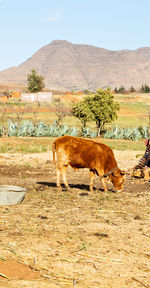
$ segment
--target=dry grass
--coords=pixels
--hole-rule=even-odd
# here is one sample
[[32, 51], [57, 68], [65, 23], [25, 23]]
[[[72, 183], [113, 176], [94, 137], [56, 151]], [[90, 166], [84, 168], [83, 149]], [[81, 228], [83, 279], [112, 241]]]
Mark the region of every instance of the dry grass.
[[[11, 288], [22, 287], [41, 287], [48, 288], [59, 287], [66, 288], [71, 287], [82, 288], [93, 287], [118, 288], [123, 287], [127, 288], [132, 287], [149, 287], [149, 260], [150, 256], [149, 243], [150, 236], [149, 223], [149, 183], [144, 181], [128, 180], [122, 193], [114, 193], [110, 184], [108, 184], [109, 192], [104, 194], [101, 184], [96, 181], [96, 190], [91, 193], [88, 189], [89, 178], [88, 171], [82, 170], [76, 173], [70, 169], [68, 177], [71, 187], [71, 191], [57, 191], [55, 184], [55, 175], [49, 160], [41, 159], [34, 168], [30, 167], [22, 166], [19, 160], [12, 166], [6, 164], [1, 167], [1, 184], [10, 184], [14, 185], [25, 186], [28, 190], [25, 200], [19, 205], [0, 207], [1, 213], [1, 223], [0, 232], [1, 236], [0, 247], [0, 259], [20, 262], [40, 272], [40, 279], [20, 279], [16, 278], [5, 279], [1, 277], [0, 283], [1, 287]], [[25, 179], [21, 175], [26, 175]]]

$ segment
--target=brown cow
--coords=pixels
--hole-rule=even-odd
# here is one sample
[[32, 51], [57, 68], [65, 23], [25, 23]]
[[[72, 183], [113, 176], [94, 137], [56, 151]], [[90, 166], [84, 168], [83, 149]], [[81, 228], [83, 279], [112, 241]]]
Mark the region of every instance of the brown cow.
[[102, 182], [105, 193], [107, 189], [105, 182], [103, 178], [108, 176], [117, 190], [117, 191], [121, 191], [123, 189], [124, 181], [125, 181], [124, 176], [125, 172], [120, 170], [117, 166], [116, 160], [115, 160], [113, 152], [111, 148], [104, 144], [95, 142], [91, 140], [86, 140], [86, 139], [68, 136], [62, 136], [54, 141], [52, 146], [53, 156], [53, 162], [55, 162], [55, 151], [57, 155], [57, 186], [61, 189], [60, 181], [60, 177], [62, 174], [63, 182], [68, 190], [69, 186], [67, 182], [66, 173], [67, 166], [69, 165], [73, 168], [88, 168], [90, 171], [90, 190], [93, 191], [93, 186], [94, 174], [97, 174], [100, 178]]

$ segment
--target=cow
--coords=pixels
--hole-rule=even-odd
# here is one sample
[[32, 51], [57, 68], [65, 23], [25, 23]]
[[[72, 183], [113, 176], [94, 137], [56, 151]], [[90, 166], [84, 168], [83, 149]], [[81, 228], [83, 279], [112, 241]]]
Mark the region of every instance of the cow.
[[119, 193], [123, 188], [125, 177], [125, 171], [121, 171], [118, 167], [112, 149], [105, 144], [96, 142], [92, 140], [87, 140], [87, 139], [69, 136], [63, 136], [58, 138], [54, 141], [52, 145], [53, 159], [53, 163], [55, 163], [55, 151], [57, 156], [57, 165], [56, 169], [57, 181], [57, 187], [61, 190], [60, 180], [60, 176], [62, 176], [65, 186], [68, 190], [70, 188], [67, 182], [66, 172], [68, 165], [75, 169], [84, 168], [88, 168], [90, 172], [90, 191], [93, 191], [93, 183], [95, 174], [99, 176], [102, 182], [103, 187], [105, 192], [108, 192], [107, 187], [104, 178], [109, 177], [114, 186]]

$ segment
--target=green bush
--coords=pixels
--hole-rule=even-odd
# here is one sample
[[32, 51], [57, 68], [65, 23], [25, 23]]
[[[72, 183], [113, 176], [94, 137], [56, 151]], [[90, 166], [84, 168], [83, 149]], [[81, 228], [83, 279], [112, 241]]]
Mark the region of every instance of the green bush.
[[17, 122], [14, 123], [14, 122], [9, 121], [8, 124], [8, 136], [17, 136], [18, 126]]
[[[90, 130], [88, 127], [79, 129], [79, 128], [72, 126], [74, 127], [69, 127], [68, 125], [64, 125], [58, 126], [56, 120], [53, 124], [49, 125], [41, 121], [36, 124], [35, 124], [31, 121], [27, 120], [23, 120], [19, 125], [17, 122], [8, 121], [8, 136], [18, 136], [23, 137], [27, 136], [34, 137], [60, 137], [65, 135], [76, 136], [80, 137], [78, 136], [93, 138], [97, 136], [97, 132], [95, 131]], [[2, 130], [0, 126], [0, 136], [4, 135], [3, 134], [3, 128], [2, 126]]]
[[109, 139], [122, 139], [131, 140], [135, 141], [140, 139], [144, 139], [148, 137], [148, 127], [144, 126], [142, 126], [135, 128], [118, 128], [116, 125], [111, 131], [107, 130], [103, 135], [104, 138]]
[[[76, 128], [78, 127], [71, 127], [67, 125], [63, 125], [59, 126], [57, 125], [56, 120], [53, 124], [49, 125], [41, 121], [36, 124], [29, 120], [24, 120], [19, 124], [16, 122], [9, 121], [8, 124], [8, 131], [6, 131], [8, 136], [18, 136], [23, 137], [27, 136], [32, 137], [60, 137], [66, 135], [68, 135], [78, 137], [94, 138], [97, 137], [97, 131], [93, 130], [92, 130], [88, 127]], [[106, 139], [123, 139], [136, 141], [136, 140], [148, 138], [148, 127], [144, 126], [140, 126], [136, 128], [120, 128], [116, 126], [111, 129], [112, 130], [107, 130], [103, 133], [103, 137]], [[0, 126], [0, 136], [2, 136], [4, 130], [2, 126]]]
[[3, 134], [3, 128], [0, 124], [0, 138]]
[[17, 136], [22, 136], [20, 137], [27, 136], [35, 136], [35, 126], [32, 121], [26, 120], [24, 120], [18, 128]]
[[33, 136], [40, 137], [44, 137], [49, 136], [48, 133], [48, 125], [44, 123], [41, 121], [39, 122], [38, 122], [36, 127], [35, 130], [35, 135]]

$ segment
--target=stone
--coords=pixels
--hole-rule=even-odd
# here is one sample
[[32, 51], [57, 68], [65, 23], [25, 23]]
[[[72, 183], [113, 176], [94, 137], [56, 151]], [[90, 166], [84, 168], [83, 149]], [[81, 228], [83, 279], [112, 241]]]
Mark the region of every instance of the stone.
[[20, 204], [23, 200], [25, 197], [26, 192], [27, 192], [26, 188], [23, 188], [18, 186], [4, 185], [0, 185], [0, 205], [11, 205]]
[[141, 171], [142, 170], [138, 169], [134, 171], [133, 172], [132, 176], [134, 177], [141, 178], [142, 177], [141, 172]]
[[143, 174], [144, 180], [150, 180], [150, 168], [149, 167], [145, 167], [143, 171]]

